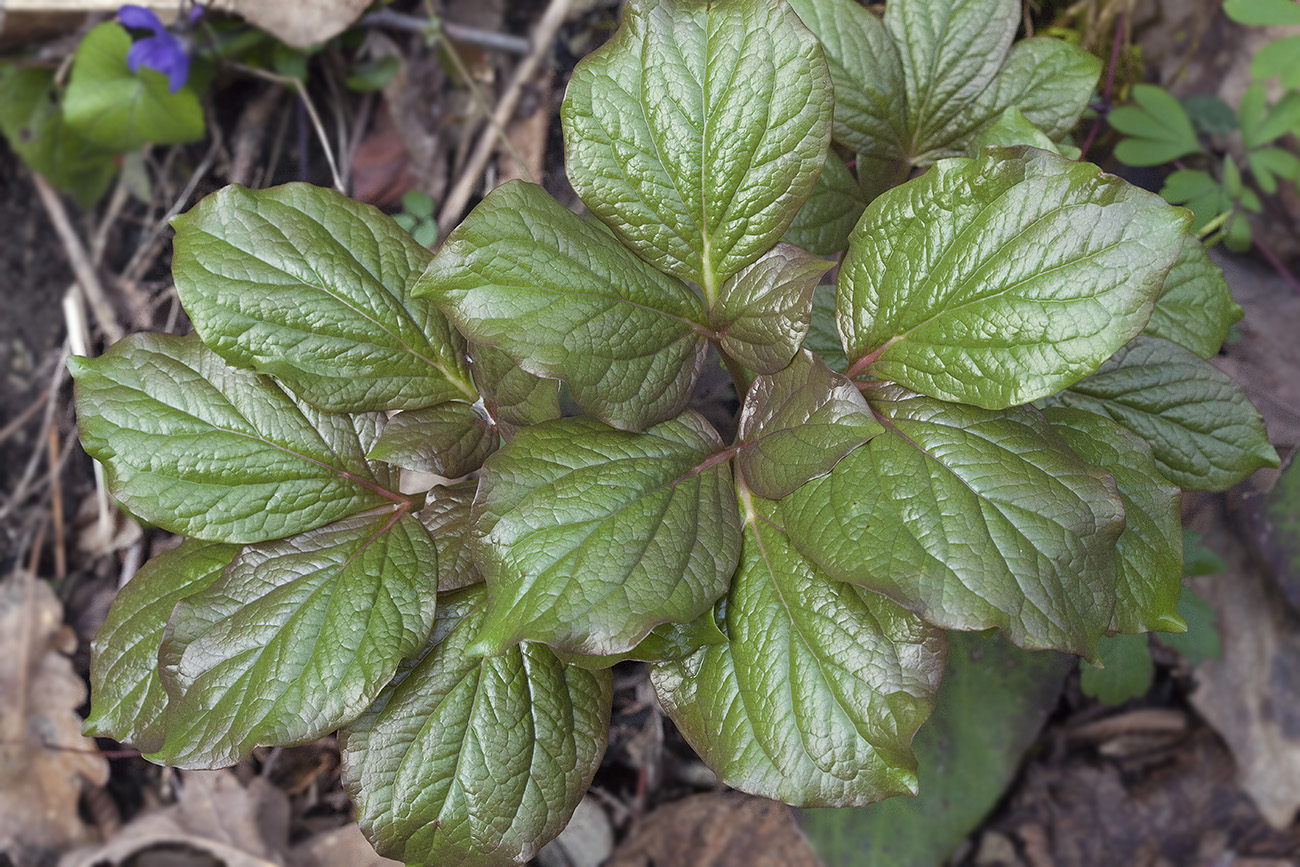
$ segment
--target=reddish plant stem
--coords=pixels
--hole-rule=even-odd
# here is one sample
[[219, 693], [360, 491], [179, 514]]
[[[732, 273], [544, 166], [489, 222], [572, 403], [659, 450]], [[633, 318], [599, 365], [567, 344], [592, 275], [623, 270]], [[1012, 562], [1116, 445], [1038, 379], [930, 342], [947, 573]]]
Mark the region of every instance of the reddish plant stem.
[[1085, 159], [1090, 148], [1095, 141], [1105, 118], [1105, 112], [1111, 101], [1119, 53], [1121, 49], [1127, 22], [1127, 12], [1121, 11], [1117, 17], [1115, 33], [1102, 98], [1102, 105], [1098, 110], [1098, 116], [1095, 120], [1081, 148], [1080, 161]]
[[1285, 264], [1272, 249], [1255, 238], [1252, 243], [1256, 250], [1268, 263], [1285, 283], [1295, 292], [1300, 294], [1300, 280]]

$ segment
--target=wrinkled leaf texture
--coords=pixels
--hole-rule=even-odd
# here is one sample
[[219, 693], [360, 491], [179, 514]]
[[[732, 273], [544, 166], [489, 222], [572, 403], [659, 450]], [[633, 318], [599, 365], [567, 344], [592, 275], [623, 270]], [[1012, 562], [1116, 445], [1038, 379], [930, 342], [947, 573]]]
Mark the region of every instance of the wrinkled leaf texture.
[[419, 282], [415, 295], [431, 298], [472, 342], [498, 347], [530, 374], [566, 380], [575, 401], [586, 411], [617, 428], [636, 430], [672, 417], [685, 409], [704, 362], [708, 332], [702, 303], [687, 285], [650, 267], [606, 232], [570, 212], [538, 186], [517, 181], [495, 188], [450, 236]]
[[169, 695], [165, 743], [150, 759], [183, 768], [219, 768], [235, 763], [259, 745], [293, 745], [316, 739], [357, 718], [389, 683], [402, 660], [417, 653], [427, 640], [434, 623], [437, 551], [425, 528], [408, 513], [355, 517], [283, 540], [245, 547], [216, 582], [176, 604], [159, 652], [160, 676]]
[[418, 409], [453, 399], [477, 398], [464, 363], [464, 343], [430, 303], [412, 298], [410, 292], [431, 256], [388, 216], [331, 190], [298, 183], [260, 190], [228, 185], [173, 221], [176, 231], [173, 271], [180, 300], [205, 343], [230, 364], [270, 375], [310, 404], [331, 411]]
[[881, 386], [867, 396], [885, 430], [839, 462], [829, 475], [812, 480], [782, 500], [779, 520], [798, 550], [832, 577], [880, 592], [944, 629], [974, 630], [1000, 626], [1014, 643], [1029, 649], [1059, 648], [1090, 657], [1111, 620], [1116, 594], [1116, 542], [1124, 526], [1124, 513], [1114, 479], [1106, 471], [1085, 464], [1065, 444], [1036, 409], [1019, 407], [996, 411], [938, 401], [892, 386]]
[[88, 454], [105, 464], [110, 491], [134, 514], [165, 529], [209, 541], [248, 543], [280, 538], [317, 527], [393, 499], [378, 484], [365, 459], [358, 433], [349, 417], [319, 412], [295, 402], [271, 379], [228, 366], [194, 335], [183, 337], [137, 333], [121, 340], [99, 359], [70, 358], [68, 364], [76, 382], [76, 402], [82, 442]]
[[1090, 164], [1080, 164], [1042, 150], [990, 148], [973, 159], [944, 160], [921, 177], [875, 199], [854, 231], [838, 283], [837, 318], [854, 374], [867, 372], [933, 397], [995, 409], [1027, 403], [1065, 388], [1091, 373], [1145, 327], [1166, 275], [1182, 248], [1188, 214]]
[[474, 534], [491, 604], [475, 652], [499, 653], [520, 640], [540, 641], [567, 652], [604, 655], [628, 652], [661, 622], [688, 622], [702, 615], [725, 592], [739, 556], [739, 523], [728, 462], [709, 459], [722, 451], [722, 440], [703, 417], [691, 411], [639, 434], [618, 431], [590, 418], [559, 419], [526, 429], [488, 460], [473, 509]]
[[523, 643], [496, 657], [482, 658], [467, 652], [485, 614], [485, 593], [480, 586], [449, 595], [442, 600], [430, 644], [418, 663], [402, 673], [362, 716], [340, 732], [344, 784], [358, 807], [358, 821], [378, 851], [415, 867], [455, 864], [459, 867], [503, 867], [526, 861], [562, 830], [587, 789], [606, 747], [613, 685], [609, 671], [591, 672], [561, 663], [543, 644]]
[[700, 651], [684, 660], [653, 666], [651, 676], [661, 702], [687, 740], [727, 784], [748, 792], [802, 806], [844, 806], [870, 803], [889, 796], [916, 793], [916, 764], [910, 748], [912, 736], [931, 711], [943, 671], [946, 646], [943, 633], [880, 595], [829, 578], [797, 551], [775, 523], [776, 505], [741, 491], [745, 533], [741, 562], [727, 597], [725, 626], [729, 641]]
[[830, 137], [833, 94], [821, 48], [783, 0], [734, 0], [723, 4], [689, 0], [632, 0], [613, 39], [580, 62], [568, 86], [562, 112], [569, 179], [587, 207], [642, 257], [664, 271], [699, 285], [711, 307], [723, 282], [759, 257], [779, 239], [811, 191], [824, 162]]

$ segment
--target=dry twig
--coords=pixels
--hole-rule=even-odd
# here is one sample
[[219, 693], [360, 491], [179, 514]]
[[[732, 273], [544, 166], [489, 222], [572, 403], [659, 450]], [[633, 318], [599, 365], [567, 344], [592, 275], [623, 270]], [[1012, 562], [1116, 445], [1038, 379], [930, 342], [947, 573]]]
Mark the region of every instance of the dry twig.
[[32, 176], [39, 196], [69, 259], [82, 292], [110, 343], [117, 342], [124, 333], [106, 296], [91, 259], [71, 222], [61, 199], [49, 182], [38, 173], [33, 172]]
[[549, 50], [572, 4], [572, 0], [552, 0], [535, 27], [532, 39], [532, 50], [517, 66], [492, 115], [492, 122], [484, 129], [468, 162], [444, 201], [444, 205], [437, 219], [440, 235], [446, 236], [455, 221], [459, 219], [493, 152], [499, 133], [512, 117], [518, 104], [525, 84], [533, 75]]

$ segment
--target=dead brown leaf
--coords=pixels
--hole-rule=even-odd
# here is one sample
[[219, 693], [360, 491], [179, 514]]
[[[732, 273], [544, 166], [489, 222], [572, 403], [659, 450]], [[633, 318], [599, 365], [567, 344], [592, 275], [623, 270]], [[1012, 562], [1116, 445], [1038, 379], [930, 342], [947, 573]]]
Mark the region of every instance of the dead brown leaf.
[[696, 795], [672, 802], [653, 811], [615, 852], [607, 867], [817, 867], [818, 861], [799, 830], [789, 806], [736, 792], [722, 792]]
[[329, 39], [342, 32], [357, 19], [369, 4], [370, 0], [277, 0], [271, 3], [264, 0], [220, 0], [214, 5], [218, 8], [234, 12], [295, 48], [306, 48]]
[[283, 864], [278, 854], [288, 848], [289, 805], [286, 796], [263, 778], [254, 778], [246, 789], [231, 770], [183, 772], [180, 778], [178, 801], [167, 808], [147, 813], [127, 825], [105, 845], [69, 853], [60, 863], [60, 867], [110, 867], [130, 863], [143, 853], [155, 850], [182, 847], [208, 854], [231, 867], [265, 867]]
[[[517, 178], [543, 184], [546, 148], [552, 115], [551, 107], [553, 86], [555, 77], [554, 70], [545, 70], [537, 76], [535, 84], [526, 88], [524, 97], [514, 119], [508, 125], [506, 131], [510, 147], [500, 147], [499, 158], [500, 183]], [[524, 161], [521, 166], [515, 155]]]
[[1235, 299], [1245, 309], [1245, 316], [1238, 328], [1241, 339], [1225, 346], [1224, 353], [1213, 362], [1244, 388], [1265, 419], [1270, 439], [1280, 452], [1300, 445], [1300, 375], [1300, 342], [1296, 338], [1297, 325], [1300, 321], [1300, 297], [1271, 270], [1259, 263], [1241, 258], [1215, 254], [1213, 258], [1222, 267]]
[[1270, 824], [1279, 829], [1290, 825], [1300, 807], [1300, 620], [1282, 600], [1277, 588], [1251, 564], [1225, 551], [1219, 552], [1235, 568], [1229, 577], [1199, 581], [1196, 588], [1216, 610], [1223, 652], [1220, 659], [1204, 661], [1197, 671], [1198, 686], [1192, 697], [1193, 705], [1221, 735], [1238, 762], [1241, 783]]
[[[154, 862], [166, 852], [183, 851], [202, 854], [227, 867], [400, 867], [399, 863], [377, 856], [355, 823], [323, 832], [290, 847], [291, 806], [287, 794], [265, 777], [253, 777], [245, 786], [233, 770], [181, 772], [176, 803], [147, 813], [122, 828], [107, 844], [67, 853], [58, 867], [124, 867]], [[199, 863], [191, 859], [182, 864]]]
[[75, 649], [75, 638], [62, 622], [62, 607], [46, 583], [27, 573], [16, 573], [0, 584], [0, 852], [20, 866], [91, 838], [91, 831], [78, 816], [78, 803], [84, 782], [101, 786], [108, 778], [108, 764], [98, 753], [94, 741], [82, 736], [77, 708], [86, 700], [86, 688], [66, 655]]
[[1127, 762], [1105, 760], [1105, 750], [1077, 749], [1038, 759], [1028, 767], [1006, 813], [980, 841], [975, 862], [980, 867], [1082, 867], [1117, 864], [1135, 867], [1203, 867], [1222, 863], [1225, 853], [1237, 851], [1259, 819], [1248, 799], [1235, 787], [1233, 760], [1211, 732], [1202, 726], [1191, 732], [1173, 749], [1154, 754], [1150, 763], [1126, 769]]
[[401, 863], [377, 855], [357, 825], [351, 824], [330, 832], [319, 834], [295, 846], [289, 853], [289, 864], [293, 867], [402, 867]]

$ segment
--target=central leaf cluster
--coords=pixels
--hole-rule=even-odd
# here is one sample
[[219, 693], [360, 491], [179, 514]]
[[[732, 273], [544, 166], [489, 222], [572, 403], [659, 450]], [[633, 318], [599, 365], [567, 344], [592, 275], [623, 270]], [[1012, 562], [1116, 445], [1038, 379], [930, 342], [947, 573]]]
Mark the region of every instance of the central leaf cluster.
[[[934, 707], [950, 630], [1001, 629], [1015, 644], [1095, 656], [1104, 634], [1181, 629], [1178, 488], [1218, 489], [1277, 459], [1244, 395], [1207, 363], [1237, 311], [1178, 208], [1060, 152], [1097, 76], [1096, 61], [1051, 39], [1012, 44], [1016, 0], [891, 0], [883, 22], [849, 0], [634, 0], [616, 37], [577, 66], [562, 111], [569, 177], [592, 216], [575, 216], [537, 186], [513, 181], [490, 192], [434, 257], [380, 212], [308, 185], [218, 191], [176, 222], [175, 281], [196, 335], [133, 335], [96, 360], [72, 360], [83, 440], [126, 509], [191, 540], [150, 562], [122, 592], [94, 649], [92, 732], [136, 744], [154, 760], [195, 768], [230, 764], [258, 744], [296, 744], [340, 728], [345, 781], [375, 845], [407, 863], [521, 863], [561, 829], [592, 779], [607, 743], [614, 663], [645, 660], [662, 705], [694, 748], [731, 786], [800, 805], [857, 805], [917, 789], [912, 737]], [[743, 403], [730, 444], [691, 404], [706, 365], [729, 369]], [[818, 285], [833, 264], [790, 242], [847, 245], [834, 285]], [[436, 475], [436, 484], [414, 493], [404, 470]], [[561, 413], [560, 382], [578, 411]]]

